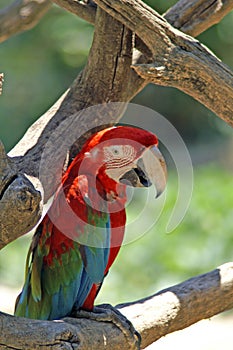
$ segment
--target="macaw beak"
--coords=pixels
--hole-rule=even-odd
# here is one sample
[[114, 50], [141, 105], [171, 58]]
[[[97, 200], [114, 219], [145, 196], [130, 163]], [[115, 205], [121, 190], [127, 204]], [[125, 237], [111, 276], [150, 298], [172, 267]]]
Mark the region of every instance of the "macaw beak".
[[121, 177], [120, 182], [130, 185], [134, 187], [148, 187], [153, 184], [156, 188], [156, 197], [160, 196], [164, 190], [166, 186], [167, 173], [165, 160], [160, 152], [157, 147], [154, 145], [145, 150], [141, 157], [137, 160], [136, 167], [126, 173]]
[[159, 197], [165, 189], [166, 185], [167, 177], [167, 173], [166, 164], [164, 159], [161, 153], [158, 148], [154, 145], [147, 149], [144, 153], [142, 157], [138, 162], [138, 166], [140, 166], [141, 160], [142, 159], [144, 166], [145, 173], [152, 184], [156, 187], [156, 191], [157, 193], [156, 197]]

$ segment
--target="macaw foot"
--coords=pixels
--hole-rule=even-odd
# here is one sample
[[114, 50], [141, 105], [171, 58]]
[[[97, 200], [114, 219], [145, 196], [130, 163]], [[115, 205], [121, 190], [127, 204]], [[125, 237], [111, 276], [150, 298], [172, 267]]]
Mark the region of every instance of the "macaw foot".
[[81, 318], [86, 318], [102, 322], [111, 322], [122, 331], [126, 338], [129, 345], [129, 349], [136, 350], [140, 350], [141, 337], [139, 333], [135, 329], [131, 322], [116, 308], [109, 304], [102, 304], [94, 307], [93, 311], [79, 310], [74, 310], [72, 313], [72, 317]]

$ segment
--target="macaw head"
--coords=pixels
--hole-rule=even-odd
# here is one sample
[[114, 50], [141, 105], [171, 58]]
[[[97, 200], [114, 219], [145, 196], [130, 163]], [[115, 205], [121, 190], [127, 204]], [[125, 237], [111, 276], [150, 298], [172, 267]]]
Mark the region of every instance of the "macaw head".
[[86, 144], [84, 148], [85, 155], [98, 168], [98, 172], [103, 174], [110, 179], [118, 183], [121, 183], [135, 187], [147, 187], [154, 184], [156, 188], [157, 197], [164, 191], [166, 184], [166, 177], [167, 177], [165, 160], [157, 147], [158, 145], [158, 140], [155, 135], [145, 130], [128, 126], [118, 126], [105, 129], [95, 134]]

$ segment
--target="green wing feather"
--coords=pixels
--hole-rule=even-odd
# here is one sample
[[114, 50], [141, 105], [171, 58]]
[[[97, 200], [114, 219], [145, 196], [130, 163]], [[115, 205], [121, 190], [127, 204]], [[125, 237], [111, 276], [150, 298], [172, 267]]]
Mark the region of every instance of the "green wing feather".
[[[51, 222], [47, 214], [37, 229], [27, 258], [25, 282], [22, 292], [16, 303], [15, 315], [20, 316], [37, 319], [56, 319], [68, 315], [71, 311], [74, 304], [78, 308], [82, 306], [88, 296], [93, 284], [102, 282], [108, 259], [110, 234], [109, 225], [109, 215], [103, 212], [97, 212], [86, 204], [85, 208], [87, 221], [92, 225], [86, 225], [81, 229], [83, 237], [86, 236], [86, 244], [81, 244], [63, 235]], [[80, 234], [80, 227], [77, 227], [77, 231], [76, 235]]]

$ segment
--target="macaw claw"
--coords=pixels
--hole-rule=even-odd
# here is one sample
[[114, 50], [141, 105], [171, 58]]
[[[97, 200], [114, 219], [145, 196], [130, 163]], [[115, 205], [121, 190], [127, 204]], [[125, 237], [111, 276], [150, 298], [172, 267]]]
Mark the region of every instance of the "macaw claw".
[[129, 346], [128, 350], [140, 350], [141, 337], [139, 333], [135, 329], [132, 323], [116, 308], [109, 304], [102, 304], [94, 307], [93, 311], [82, 310], [74, 310], [71, 316], [77, 318], [85, 318], [97, 321], [98, 322], [111, 322], [122, 331], [126, 338]]

